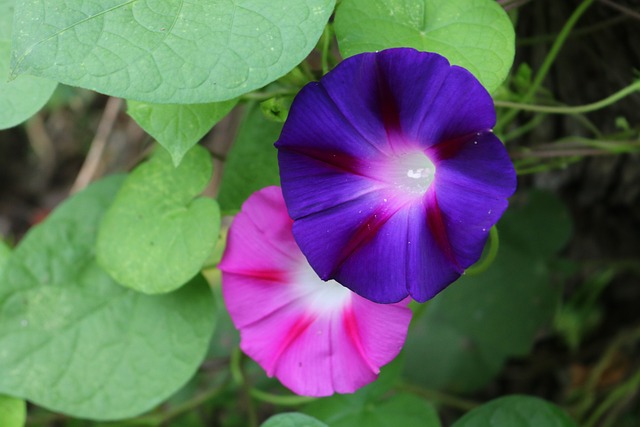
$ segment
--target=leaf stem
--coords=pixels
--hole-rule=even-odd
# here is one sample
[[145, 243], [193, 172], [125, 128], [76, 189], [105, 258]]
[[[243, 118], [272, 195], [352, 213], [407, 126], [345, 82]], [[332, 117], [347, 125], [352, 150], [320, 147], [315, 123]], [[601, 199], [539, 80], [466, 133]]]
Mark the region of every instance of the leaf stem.
[[481, 260], [469, 268], [465, 271], [465, 275], [477, 275], [484, 272], [492, 265], [496, 258], [499, 250], [499, 236], [496, 225], [490, 229], [489, 238], [489, 243], [487, 253], [485, 257]]
[[163, 413], [154, 413], [140, 416], [117, 422], [104, 424], [105, 426], [112, 427], [143, 426], [159, 426], [172, 420], [196, 408], [220, 394], [221, 391], [225, 389], [228, 384], [228, 380], [216, 387], [205, 391], [197, 395], [191, 399], [176, 406]]
[[[592, 370], [590, 376], [587, 378], [584, 390], [584, 396], [576, 408], [577, 416], [581, 419], [596, 399], [596, 390], [599, 382], [602, 376], [611, 365], [620, 348], [626, 344], [632, 344], [640, 340], [640, 326], [633, 329], [623, 331], [612, 340], [606, 349], [602, 357]], [[620, 389], [628, 391], [627, 384], [631, 383], [637, 386], [640, 384], [639, 371], [628, 381], [617, 388], [607, 399], [599, 405], [589, 418], [585, 426], [593, 425], [608, 408], [620, 398]], [[616, 398], [612, 398], [615, 393]]]
[[291, 96], [296, 95], [297, 91], [290, 89], [282, 89], [278, 90], [259, 92], [253, 92], [247, 93], [241, 96], [241, 99], [247, 101], [263, 101], [272, 98], [276, 96]]
[[[563, 27], [544, 60], [534, 79], [529, 89], [522, 98], [522, 102], [526, 104], [532, 99], [542, 84], [564, 43], [578, 20], [582, 15], [595, 0], [584, 0], [576, 9], [569, 18]], [[503, 128], [515, 118], [519, 110], [514, 109], [505, 114], [495, 126], [496, 132], [500, 132]]]
[[599, 101], [581, 106], [557, 106], [535, 105], [522, 103], [518, 103], [506, 101], [495, 101], [494, 104], [497, 107], [504, 107], [513, 109], [517, 111], [529, 111], [550, 114], [580, 114], [594, 111], [610, 105], [631, 94], [640, 90], [640, 79], [630, 85], [615, 93]]
[[328, 23], [325, 27], [322, 37], [322, 51], [321, 58], [322, 74], [325, 75], [329, 72], [329, 53], [331, 45], [331, 41], [333, 36], [333, 31], [331, 23]]
[[627, 397], [631, 394], [637, 393], [640, 386], [640, 369], [634, 375], [625, 382], [616, 387], [604, 400], [600, 405], [598, 405], [592, 414], [584, 425], [584, 427], [591, 427], [595, 426], [598, 420], [617, 402]]
[[420, 396], [428, 400], [437, 402], [445, 406], [458, 409], [464, 411], [469, 411], [481, 405], [480, 403], [465, 399], [436, 390], [428, 389], [412, 384], [406, 383], [401, 383], [396, 387], [400, 390], [406, 391]]
[[261, 391], [253, 387], [250, 391], [251, 396], [258, 400], [271, 404], [275, 405], [286, 406], [297, 406], [314, 401], [316, 398], [306, 396], [292, 395], [277, 395]]

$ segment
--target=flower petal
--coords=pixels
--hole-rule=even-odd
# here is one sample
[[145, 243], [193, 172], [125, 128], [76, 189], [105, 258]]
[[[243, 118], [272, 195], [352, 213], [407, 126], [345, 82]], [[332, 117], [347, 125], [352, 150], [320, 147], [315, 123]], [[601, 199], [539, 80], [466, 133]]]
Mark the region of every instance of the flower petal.
[[[410, 295], [421, 302], [431, 298], [455, 279], [480, 257], [490, 227], [498, 220], [515, 188], [515, 172], [504, 147], [489, 130], [496, 121], [492, 98], [473, 75], [436, 54], [400, 48], [352, 56], [345, 60], [318, 82], [307, 86], [297, 97], [278, 143], [282, 186], [297, 242], [313, 268], [324, 280], [334, 278], [359, 294], [376, 302], [391, 303]], [[320, 115], [313, 114], [316, 101], [320, 103]]]
[[[455, 148], [440, 146], [433, 146], [433, 156], [438, 158], [439, 173], [435, 181], [435, 191], [439, 208], [442, 213], [447, 236], [454, 244], [453, 249], [456, 258], [462, 268], [467, 268], [479, 259], [488, 235], [489, 229], [496, 224], [508, 206], [507, 198], [513, 194], [516, 186], [516, 178], [507, 154], [498, 138], [491, 133], [484, 133], [464, 141], [458, 142]], [[456, 150], [452, 155], [451, 150]]]
[[406, 300], [397, 304], [379, 305], [362, 298], [335, 282], [323, 282], [317, 277], [294, 242], [289, 218], [278, 187], [270, 187], [251, 196], [235, 219], [229, 232], [229, 243], [220, 265], [223, 275], [223, 295], [232, 320], [241, 333], [241, 348], [264, 368], [268, 375], [278, 377], [283, 384], [298, 394], [317, 396], [351, 392], [375, 379], [381, 366], [393, 359], [401, 349], [411, 316]]

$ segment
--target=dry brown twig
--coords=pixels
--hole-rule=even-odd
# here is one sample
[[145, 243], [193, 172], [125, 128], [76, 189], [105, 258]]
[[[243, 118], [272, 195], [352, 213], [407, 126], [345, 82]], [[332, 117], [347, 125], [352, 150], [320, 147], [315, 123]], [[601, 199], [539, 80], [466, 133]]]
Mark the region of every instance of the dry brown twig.
[[95, 175], [98, 168], [114, 124], [122, 105], [122, 99], [113, 97], [110, 97], [107, 102], [105, 108], [89, 150], [79, 173], [75, 181], [70, 190], [70, 194], [74, 194], [87, 186]]

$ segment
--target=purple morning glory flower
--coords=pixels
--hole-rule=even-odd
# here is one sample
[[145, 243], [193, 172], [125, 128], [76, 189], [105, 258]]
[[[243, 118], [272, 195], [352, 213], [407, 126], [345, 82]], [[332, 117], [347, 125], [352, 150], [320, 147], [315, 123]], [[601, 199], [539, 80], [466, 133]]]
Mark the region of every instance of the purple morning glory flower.
[[295, 99], [280, 137], [277, 143], [282, 188], [289, 214], [294, 219], [293, 232], [296, 240], [311, 266], [323, 280], [335, 279], [357, 293], [375, 302], [388, 303], [400, 301], [408, 295], [421, 302], [428, 300], [454, 281], [480, 257], [490, 229], [502, 215], [516, 186], [515, 171], [503, 144], [490, 130], [496, 121], [492, 97], [469, 71], [457, 66], [451, 66], [444, 57], [407, 48], [399, 48], [353, 56], [345, 60], [318, 82], [307, 84]]
[[219, 267], [222, 272], [222, 290], [226, 306], [235, 326], [240, 330], [242, 350], [263, 367], [268, 375], [277, 377], [282, 383], [297, 394], [313, 396], [326, 396], [335, 393], [350, 393], [378, 378], [379, 368], [392, 360], [402, 348], [411, 318], [408, 299], [396, 304], [377, 304], [361, 297], [334, 281], [324, 282], [318, 278], [295, 243], [291, 230], [292, 221], [288, 216], [280, 188], [268, 187], [253, 194], [244, 204], [230, 227], [226, 249]]

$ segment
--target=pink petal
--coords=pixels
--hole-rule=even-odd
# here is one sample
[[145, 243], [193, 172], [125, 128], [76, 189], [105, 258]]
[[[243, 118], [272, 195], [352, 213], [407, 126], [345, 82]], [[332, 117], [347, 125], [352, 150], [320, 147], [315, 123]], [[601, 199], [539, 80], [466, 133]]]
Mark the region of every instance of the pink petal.
[[294, 242], [289, 219], [279, 187], [270, 187], [251, 196], [235, 219], [229, 233], [229, 243], [220, 266], [223, 273], [223, 296], [234, 324], [240, 329], [242, 350], [260, 364], [270, 376], [275, 376], [286, 386], [298, 394], [316, 396], [353, 392], [376, 378], [380, 367], [393, 359], [399, 352], [404, 341], [411, 316], [406, 300], [396, 304], [380, 305], [360, 297], [334, 281], [324, 282], [315, 274]]

